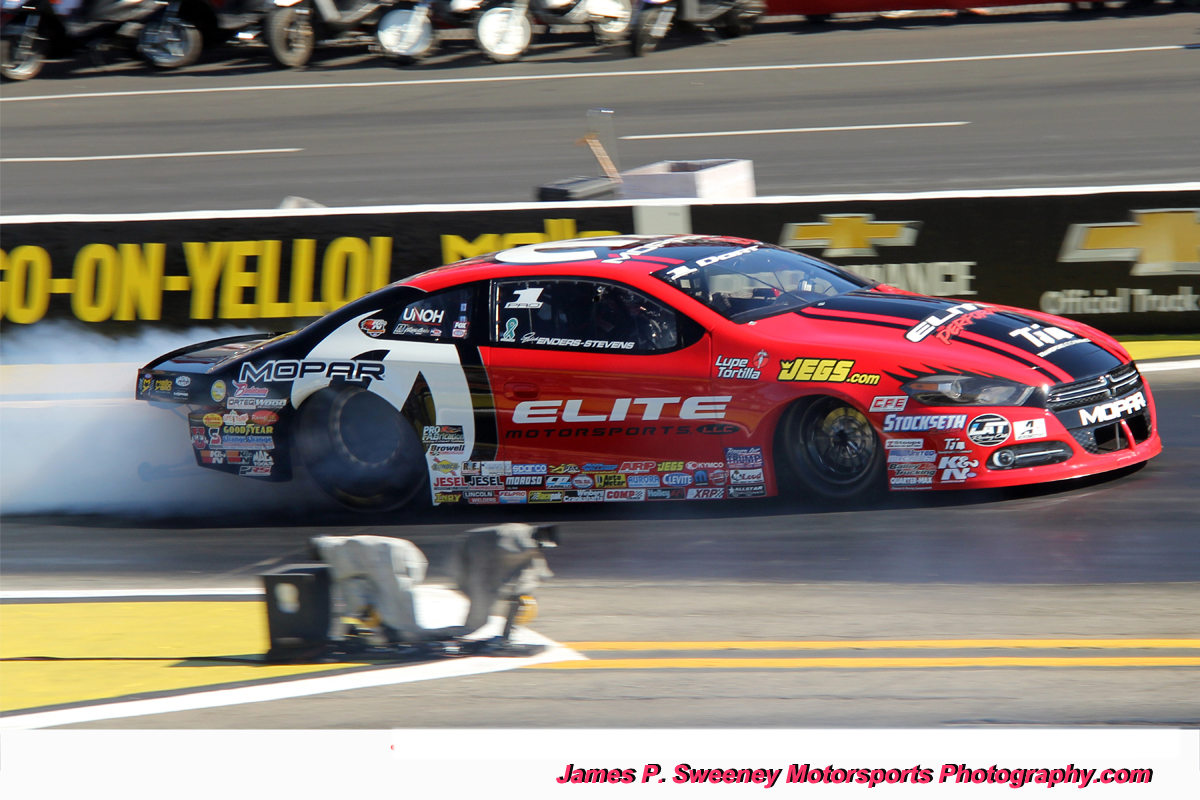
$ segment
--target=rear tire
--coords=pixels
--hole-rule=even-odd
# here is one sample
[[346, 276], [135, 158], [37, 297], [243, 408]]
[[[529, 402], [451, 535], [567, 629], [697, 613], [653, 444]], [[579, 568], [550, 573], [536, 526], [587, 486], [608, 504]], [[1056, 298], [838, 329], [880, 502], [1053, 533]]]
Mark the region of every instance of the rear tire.
[[310, 9], [303, 5], [286, 7], [275, 7], [268, 13], [266, 25], [266, 37], [273, 60], [283, 67], [296, 68], [306, 65], [311, 58], [315, 45], [315, 36], [312, 26]]
[[598, 45], [605, 46], [618, 42], [629, 34], [631, 30], [633, 11], [633, 0], [616, 0], [622, 7], [623, 15], [616, 19], [608, 19], [591, 23], [594, 38]]
[[434, 54], [439, 49], [439, 39], [431, 21], [427, 14], [420, 24], [421, 28], [420, 33], [412, 37], [411, 42], [403, 42], [415, 10], [406, 8], [392, 10], [382, 17], [376, 29], [376, 37], [380, 47], [390, 58], [403, 65], [411, 65]]
[[298, 411], [294, 445], [295, 453], [321, 488], [341, 504], [354, 509], [377, 511], [393, 509], [429, 495], [429, 478], [421, 438], [414, 424], [378, 395], [358, 386], [321, 389], [305, 401]]
[[[776, 443], [776, 460], [785, 459], [784, 464], [801, 485], [798, 490], [824, 499], [844, 501], [867, 495], [882, 489], [885, 462], [883, 445], [866, 415], [843, 399], [832, 397], [817, 397], [796, 404], [787, 414], [779, 427]], [[785, 494], [787, 486], [780, 486], [780, 495]]]
[[668, 13], [668, 9], [663, 5], [656, 5], [649, 8], [644, 7], [635, 20], [630, 37], [630, 51], [635, 58], [646, 55], [653, 51], [661, 40], [665, 37], [666, 31], [660, 36], [653, 35], [664, 13]]
[[14, 81], [21, 81], [28, 80], [37, 76], [43, 67], [48, 49], [48, 43], [43, 38], [34, 38], [24, 50], [20, 48], [10, 39], [0, 40], [0, 76], [7, 80]]

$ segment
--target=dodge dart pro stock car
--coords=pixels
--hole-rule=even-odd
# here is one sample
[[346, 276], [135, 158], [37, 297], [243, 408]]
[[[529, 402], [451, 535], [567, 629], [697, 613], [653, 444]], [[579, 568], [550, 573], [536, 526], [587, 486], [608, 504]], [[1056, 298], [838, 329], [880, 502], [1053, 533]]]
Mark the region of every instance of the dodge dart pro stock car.
[[382, 510], [414, 500], [473, 504], [605, 502], [738, 498], [783, 495], [848, 499], [875, 489], [928, 490], [1009, 486], [1086, 476], [1143, 462], [1161, 452], [1152, 396], [1126, 351], [1112, 338], [1078, 323], [1031, 311], [921, 296], [872, 282], [812, 257], [752, 240], [705, 236], [621, 237], [528, 245], [427, 271], [371, 293], [292, 333], [249, 335], [201, 343], [164, 355], [139, 371], [136, 394], [145, 401], [188, 405], [191, 440], [199, 466], [257, 479], [288, 480], [299, 463], [326, 492], [350, 507]]

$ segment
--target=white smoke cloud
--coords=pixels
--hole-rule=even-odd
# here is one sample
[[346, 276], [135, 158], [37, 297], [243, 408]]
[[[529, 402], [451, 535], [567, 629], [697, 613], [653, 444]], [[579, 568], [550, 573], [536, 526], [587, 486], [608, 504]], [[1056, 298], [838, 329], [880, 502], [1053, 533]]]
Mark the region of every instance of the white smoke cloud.
[[308, 482], [268, 483], [204, 469], [196, 466], [184, 406], [166, 409], [133, 399], [137, 368], [171, 350], [205, 340], [253, 332], [229, 327], [175, 332], [145, 330], [129, 338], [112, 338], [72, 323], [49, 322], [8, 332], [0, 342], [0, 514], [82, 513], [129, 513], [162, 515], [332, 508], [333, 504]]

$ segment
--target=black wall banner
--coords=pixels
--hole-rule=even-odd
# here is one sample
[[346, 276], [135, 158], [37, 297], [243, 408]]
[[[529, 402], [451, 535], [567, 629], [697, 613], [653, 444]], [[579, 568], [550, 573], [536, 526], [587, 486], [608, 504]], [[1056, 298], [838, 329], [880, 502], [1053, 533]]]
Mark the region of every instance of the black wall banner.
[[5, 327], [71, 318], [113, 333], [147, 326], [185, 327], [209, 320], [238, 320], [265, 330], [288, 330], [394, 280], [459, 259], [525, 244], [618, 233], [701, 233], [733, 235], [781, 244], [853, 269], [870, 278], [921, 293], [1013, 305], [1077, 319], [1114, 334], [1200, 332], [1200, 191], [1189, 185], [1183, 189], [1109, 190], [1088, 194], [997, 192], [990, 196], [892, 195], [887, 197], [773, 198], [726, 203], [679, 200], [678, 207], [629, 203], [519, 204], [372, 209], [365, 212], [341, 209], [106, 217], [0, 218], [0, 313]]

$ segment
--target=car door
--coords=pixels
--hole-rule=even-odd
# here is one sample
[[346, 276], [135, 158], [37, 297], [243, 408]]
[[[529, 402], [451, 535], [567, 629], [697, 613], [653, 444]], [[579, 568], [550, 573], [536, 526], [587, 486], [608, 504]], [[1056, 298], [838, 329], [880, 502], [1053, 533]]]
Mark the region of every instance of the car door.
[[720, 420], [725, 416], [730, 398], [712, 392], [710, 339], [705, 329], [659, 300], [620, 282], [578, 277], [542, 277], [493, 280], [491, 331], [485, 357], [495, 396], [500, 458], [509, 464], [505, 485], [516, 503], [524, 490], [529, 501], [631, 501], [719, 496], [721, 492], [696, 492], [697, 470], [707, 490], [706, 467], [723, 460]]

